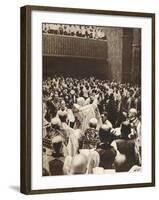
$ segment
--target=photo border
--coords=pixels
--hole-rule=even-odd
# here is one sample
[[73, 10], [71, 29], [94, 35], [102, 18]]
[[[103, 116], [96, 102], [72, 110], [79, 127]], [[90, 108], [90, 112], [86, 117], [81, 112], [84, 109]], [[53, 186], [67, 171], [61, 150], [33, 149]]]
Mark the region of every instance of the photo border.
[[[155, 186], [155, 14], [153, 13], [128, 12], [123, 11], [99, 10], [86, 9], [68, 8], [57, 7], [37, 6], [25, 6], [21, 8], [21, 68], [21, 90], [20, 88], [21, 96], [21, 156], [21, 160], [20, 165], [21, 163], [20, 171], [21, 169], [20, 191], [25, 194], [32, 194], [55, 193], [68, 192], [87, 191], [113, 189], [133, 188], [142, 187], [148, 187]], [[152, 99], [152, 137], [152, 144], [151, 149], [152, 153], [151, 170], [152, 168], [151, 175], [151, 182], [147, 183], [126, 184], [95, 186], [82, 187], [70, 188], [46, 189], [38, 190], [32, 190], [31, 185], [31, 124], [31, 85], [32, 87], [31, 78], [31, 18], [31, 13], [36, 10], [37, 11], [50, 11], [68, 13], [83, 13], [87, 14], [110, 15], [120, 16], [143, 17], [147, 17], [152, 19], [152, 65]]]

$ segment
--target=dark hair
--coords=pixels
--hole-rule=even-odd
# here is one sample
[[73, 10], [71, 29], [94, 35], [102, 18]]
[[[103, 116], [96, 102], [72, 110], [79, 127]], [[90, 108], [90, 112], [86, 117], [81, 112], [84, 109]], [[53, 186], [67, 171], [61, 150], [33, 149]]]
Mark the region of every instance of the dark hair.
[[114, 140], [113, 137], [112, 133], [110, 132], [111, 128], [107, 130], [106, 130], [101, 127], [99, 130], [99, 135], [100, 141], [104, 143], [111, 144], [112, 141]]
[[49, 172], [44, 168], [43, 167], [42, 172], [43, 176], [49, 176]]
[[121, 126], [121, 135], [122, 139], [128, 139], [128, 137], [131, 132], [131, 125], [128, 121], [124, 121]]
[[60, 151], [61, 151], [62, 143], [63, 142], [59, 142], [57, 143], [53, 143], [53, 147], [54, 153], [53, 152], [54, 157], [56, 157], [61, 156]]
[[46, 148], [43, 148], [43, 153], [46, 153]]
[[96, 128], [97, 126], [97, 124], [89, 123], [89, 127], [92, 128]]
[[121, 116], [121, 120], [124, 121], [126, 121], [127, 115], [127, 113], [123, 112], [122, 112]]
[[112, 92], [109, 97], [109, 98], [112, 102], [114, 100], [114, 96]]
[[101, 115], [103, 115], [103, 116], [108, 118], [108, 112], [104, 111], [104, 113], [103, 111]]

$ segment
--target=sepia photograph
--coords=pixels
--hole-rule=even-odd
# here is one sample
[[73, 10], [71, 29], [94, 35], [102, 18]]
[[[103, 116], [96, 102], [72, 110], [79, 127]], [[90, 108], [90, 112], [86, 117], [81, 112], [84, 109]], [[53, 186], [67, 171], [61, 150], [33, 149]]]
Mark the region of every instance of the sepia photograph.
[[21, 117], [21, 193], [30, 194], [85, 191], [139, 187], [150, 187], [155, 185], [155, 47], [155, 15], [151, 13], [146, 13], [100, 10], [49, 7], [45, 6], [24, 6], [21, 10], [21, 95], [22, 102]]
[[42, 115], [42, 176], [49, 176], [102, 174], [111, 174], [126, 172], [133, 173], [142, 171], [142, 133], [141, 124], [142, 124], [141, 109], [142, 101], [141, 96], [142, 92], [141, 87], [141, 28], [101, 26], [78, 24], [68, 24], [42, 23]]

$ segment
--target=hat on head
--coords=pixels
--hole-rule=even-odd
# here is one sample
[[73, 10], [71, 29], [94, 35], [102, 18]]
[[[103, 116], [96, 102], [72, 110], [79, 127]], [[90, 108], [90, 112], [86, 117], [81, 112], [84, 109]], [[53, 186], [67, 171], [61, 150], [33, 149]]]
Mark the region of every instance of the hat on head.
[[90, 124], [96, 126], [98, 122], [96, 118], [91, 118], [89, 121], [89, 126]]
[[53, 145], [55, 143], [59, 143], [63, 141], [63, 140], [62, 136], [58, 135], [54, 137], [53, 137], [52, 141]]
[[85, 99], [83, 97], [79, 97], [77, 100], [77, 104], [81, 106], [83, 106], [85, 102]]
[[74, 92], [76, 91], [72, 90], [69, 92], [73, 95], [76, 93]]

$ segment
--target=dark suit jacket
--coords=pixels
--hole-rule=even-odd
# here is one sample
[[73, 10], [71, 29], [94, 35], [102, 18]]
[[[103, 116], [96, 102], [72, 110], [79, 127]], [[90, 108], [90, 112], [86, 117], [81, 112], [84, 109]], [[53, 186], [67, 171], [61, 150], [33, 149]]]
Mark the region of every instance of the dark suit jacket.
[[112, 164], [113, 166], [114, 160], [115, 158], [117, 153], [116, 152], [114, 148], [112, 146], [102, 143], [103, 144], [99, 144], [96, 150], [99, 154], [100, 158], [100, 162], [99, 167], [103, 167], [105, 169], [111, 169], [113, 168]]
[[135, 147], [135, 143], [134, 140], [129, 140], [120, 139], [116, 140], [116, 142], [118, 150], [120, 153], [125, 155], [127, 160], [125, 164], [125, 168], [124, 165], [122, 171], [126, 171], [130, 170], [130, 168], [134, 165], [139, 165], [139, 157]]
[[63, 175], [63, 165], [64, 165], [63, 161], [62, 161], [59, 159], [55, 159], [57, 158], [54, 159], [49, 162], [49, 168], [51, 175]]

